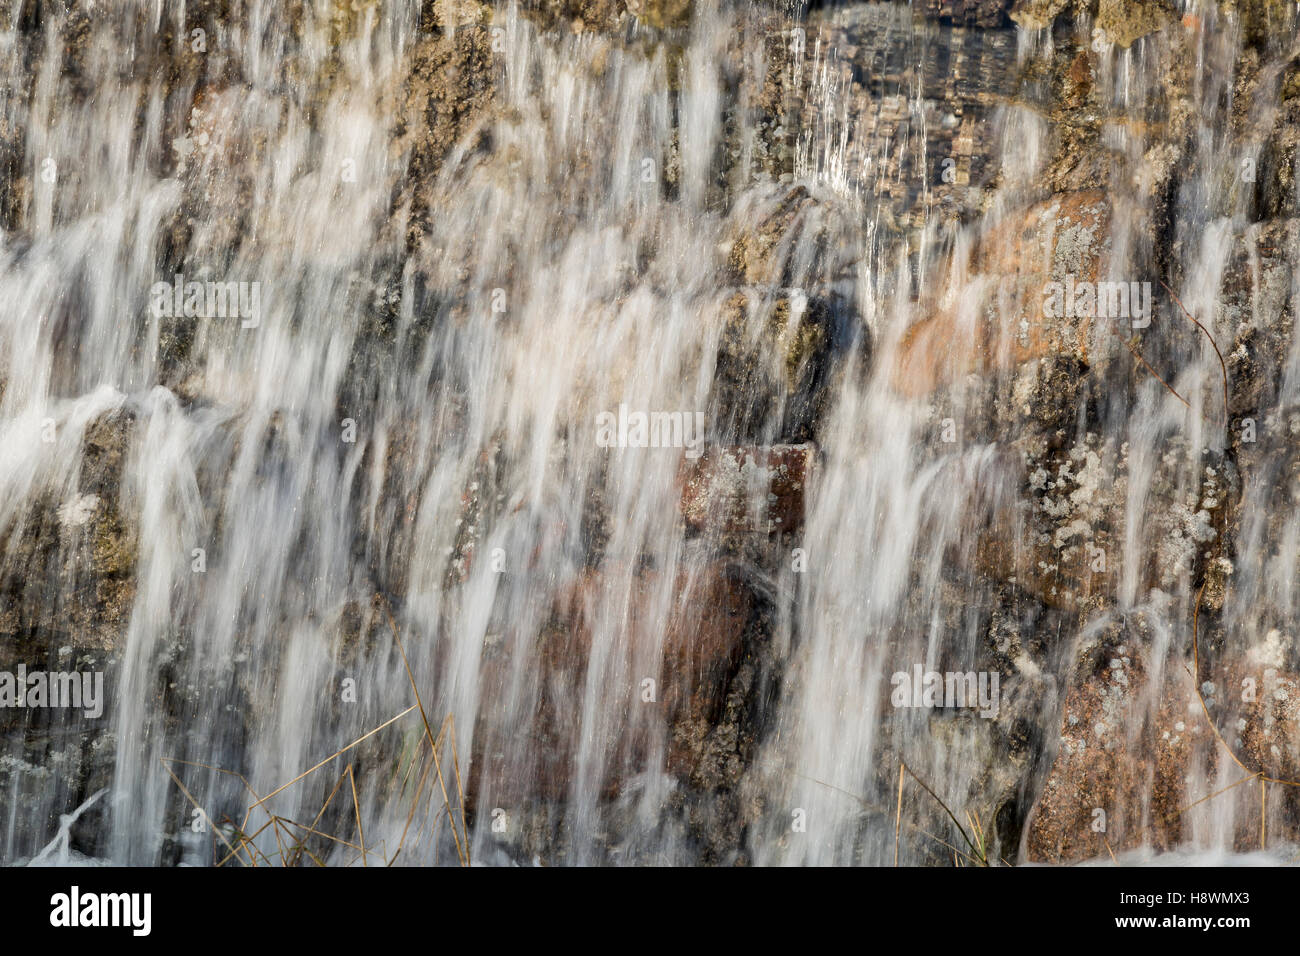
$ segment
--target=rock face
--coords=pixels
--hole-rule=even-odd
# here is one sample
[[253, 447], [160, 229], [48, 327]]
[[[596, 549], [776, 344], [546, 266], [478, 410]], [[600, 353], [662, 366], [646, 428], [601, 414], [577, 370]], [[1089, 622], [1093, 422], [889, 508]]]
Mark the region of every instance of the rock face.
[[1013, 0], [927, 0], [925, 7], [927, 16], [982, 28], [993, 28], [1005, 25]]
[[[1201, 658], [1200, 684], [1186, 671], [1153, 674], [1146, 666], [1139, 626], [1139, 641], [1122, 628], [1111, 628], [1081, 649], [1064, 704], [1058, 751], [1026, 831], [1026, 859], [1048, 863], [1094, 858], [1140, 848], [1171, 849], [1215, 817], [1193, 793], [1191, 781], [1202, 781], [1220, 801], [1238, 806], [1236, 829], [1226, 837], [1236, 846], [1259, 846], [1279, 820], [1287, 833], [1298, 805], [1293, 787], [1272, 781], [1296, 781], [1296, 678], [1269, 665], [1279, 662], [1282, 649], [1276, 633], [1263, 652], [1248, 659], [1212, 660], [1207, 647]], [[1259, 818], [1273, 811], [1261, 834]]]
[[1044, 357], [1072, 357], [1087, 365], [1092, 351], [1096, 304], [1076, 303], [1075, 288], [1093, 287], [1105, 273], [1111, 211], [1109, 201], [1099, 192], [1090, 191], [1057, 197], [1035, 206], [985, 235], [974, 253], [968, 289], [976, 290], [973, 302], [968, 290], [960, 305], [936, 303], [937, 314], [911, 327], [899, 352], [893, 380], [902, 393], [914, 396], [928, 394], [938, 386], [954, 383], [970, 373], [989, 375]]
[[[746, 863], [777, 810], [766, 753], [784, 742], [787, 689], [816, 669], [814, 626], [847, 631], [857, 622], [804, 616], [819, 598], [837, 611], [896, 602], [866, 640], [999, 673], [1006, 696], [996, 718], [876, 711], [842, 718], [872, 730], [851, 784], [887, 794], [902, 759], [971, 816], [997, 858], [1059, 864], [1211, 841], [1242, 850], [1298, 838], [1300, 651], [1295, 642], [1300, 492], [1300, 407], [1294, 321], [1300, 74], [1290, 43], [1294, 3], [1226, 0], [1184, 16], [1167, 0], [970, 0], [822, 5], [794, 20], [780, 4], [746, 5], [735, 36], [705, 47], [709, 8], [683, 0], [543, 0], [520, 11], [537, 55], [510, 49], [507, 13], [472, 0], [424, 2], [400, 67], [374, 98], [383, 115], [379, 253], [341, 296], [291, 316], [291, 328], [321, 322], [321, 367], [348, 369], [331, 402], [355, 427], [358, 407], [393, 426], [360, 449], [320, 452], [293, 410], [255, 388], [262, 358], [304, 347], [292, 334], [247, 361], [187, 323], [163, 321], [122, 346], [123, 407], [91, 419], [66, 459], [80, 464], [23, 502], [0, 529], [0, 671], [37, 664], [114, 672], [140, 590], [141, 520], [122, 484], [138, 435], [138, 390], [158, 384], [173, 393], [215, 445], [232, 439], [205, 416], [266, 414], [265, 428], [242, 434], [270, 489], [288, 484], [285, 448], [311, 456], [356, 517], [300, 579], [285, 570], [278, 615], [301, 614], [331, 675], [378, 669], [388, 643], [372, 594], [330, 596], [327, 610], [302, 595], [326, 579], [396, 595], [413, 620], [428, 614], [427, 673], [474, 704], [467, 798], [480, 821], [500, 803], [530, 822], [502, 843], [511, 859], [559, 859], [584, 838], [614, 861], [650, 804], [699, 862]], [[371, 35], [378, 2], [292, 6], [287, 22], [319, 26], [328, 52], [294, 38], [259, 83], [249, 64], [186, 52], [187, 29], [231, 15], [225, 2], [187, 4], [138, 63], [167, 89], [140, 126], [167, 130], [140, 153], [177, 196], [156, 239], [159, 272], [262, 250], [248, 204], [267, 187], [245, 165], [290, 118], [324, 137], [334, 122], [295, 101], [354, 103], [343, 48]], [[501, 275], [554, 293], [555, 312], [590, 310], [593, 340], [638, 296], [653, 331], [630, 342], [561, 344], [617, 352], [627, 382], [678, 361], [709, 422], [703, 453], [640, 477], [663, 480], [661, 554], [615, 533], [635, 509], [562, 412], [494, 408], [491, 390], [528, 369], [499, 362], [520, 317], [509, 308], [473, 314], [467, 289]], [[40, 798], [41, 827], [109, 782], [116, 741], [106, 725], [3, 712], [9, 760], [0, 763], [0, 816]], [[0, 226], [15, 265], [49, 238], [32, 225], [43, 207], [27, 113], [38, 94], [20, 89], [0, 114]], [[68, 108], [94, 101], [93, 5], [69, 3], [46, 38], [55, 5], [26, 3], [1, 15], [35, 69], [59, 49]], [[565, 210], [529, 251], [517, 245], [537, 193], [617, 182], [627, 160], [652, 173], [626, 205]], [[474, 236], [435, 237], [466, 170], [505, 182], [489, 263]], [[819, 485], [827, 459], [841, 463], [892, 417], [904, 424], [865, 469], [935, 475], [921, 504], [861, 475], [828, 490]], [[812, 540], [845, 546], [873, 519], [898, 522], [853, 573], [805, 579], [789, 559]], [[593, 76], [646, 110], [654, 156], [629, 122], [605, 143], [577, 123]], [[503, 90], [545, 75], [563, 90], [530, 128], [501, 108]], [[503, 540], [534, 586], [499, 604], [480, 574]], [[47, 397], [75, 396], [94, 377], [73, 350], [52, 347]], [[23, 339], [4, 330], [0, 408], [13, 409]], [[190, 691], [160, 667], [156, 700], [176, 731]], [[887, 819], [872, 806], [857, 829], [865, 858], [889, 840]], [[853, 499], [858, 526], [829, 527], [826, 493]], [[938, 807], [909, 802], [917, 827], [954, 836]], [[600, 839], [547, 829], [576, 805]], [[46, 323], [60, 342], [76, 338], [79, 302]], [[259, 692], [261, 673], [240, 673], [230, 699]], [[305, 532], [279, 544], [296, 559], [318, 543]], [[580, 388], [536, 400], [586, 408]], [[362, 297], [355, 329], [331, 312]], [[333, 700], [321, 708], [338, 730], [349, 713]], [[676, 309], [699, 321], [683, 332], [664, 316]], [[258, 609], [232, 597], [237, 628]], [[622, 271], [588, 268], [607, 249]], [[446, 655], [447, 632], [476, 642]], [[79, 845], [99, 848], [91, 815]], [[912, 862], [951, 862], [931, 846]], [[231, 738], [255, 725], [232, 716]]]
[[[1019, 785], [1004, 793], [977, 787], [961, 797], [983, 807], [1003, 802], [1003, 847], [1032, 861], [1069, 862], [1194, 843], [1226, 818], [1237, 821], [1226, 840], [1240, 850], [1260, 847], [1258, 780], [1200, 805], [1196, 801], [1255, 772], [1280, 780], [1296, 779], [1287, 758], [1286, 673], [1296, 665], [1285, 630], [1267, 622], [1290, 616], [1263, 592], [1293, 593], [1294, 576], [1265, 569], [1293, 524], [1276, 510], [1289, 496], [1291, 454], [1279, 448], [1291, 414], [1279, 407], [1272, 362], [1291, 351], [1292, 293], [1276, 251], [1293, 225], [1261, 196], [1276, 196], [1279, 178], [1248, 161], [1244, 194], [1231, 184], [1221, 194], [1257, 221], [1232, 227], [1210, 255], [1189, 267], [1187, 253], [1205, 238], [1164, 232], [1180, 218], [1199, 221], [1169, 193], [1170, 170], [1211, 161], [1179, 141], [1190, 123], [1187, 48], [1207, 25], [1178, 17], [1168, 5], [1016, 2], [1009, 16], [1028, 30], [1052, 30], [1058, 45], [1050, 62], [1027, 69], [1021, 104], [1050, 122], [1049, 155], [1028, 192], [993, 210], [968, 247], [956, 246], [934, 280], [915, 289], [915, 317], [890, 354], [889, 382], [900, 394], [930, 403], [932, 439], [941, 455], [947, 441], [959, 456], [983, 442], [992, 450], [978, 473], [952, 468], [952, 485], [979, 484], [952, 558], [985, 585], [981, 596], [1042, 609], [1035, 627], [1056, 631], [1055, 639], [999, 630], [997, 613], [976, 625], [1003, 653], [1003, 680], [1029, 692], [1010, 707], [1017, 721], [1040, 728], [1026, 741]], [[1277, 114], [1289, 109], [1280, 54], [1256, 35], [1230, 83], [1268, 91], [1269, 109], [1240, 110], [1241, 147], [1252, 138], [1289, 151]], [[1096, 311], [1044, 309], [1053, 282], [1104, 282], [1120, 277], [1152, 283], [1151, 325], [1106, 319]], [[1117, 115], [1099, 88], [1105, 56], [1139, 45], [1170, 65], [1148, 115]], [[1146, 452], [1110, 431], [1118, 414], [1141, 427], [1127, 397], [1149, 387], [1192, 407], [1188, 432], [1163, 424]], [[1294, 834], [1293, 787], [1267, 785], [1268, 841]], [[1239, 660], [1242, 647], [1272, 647], [1270, 681], [1282, 694], [1267, 704], [1240, 699], [1247, 670], [1254, 689], [1262, 685], [1264, 667]], [[1106, 144], [1117, 128], [1142, 142], [1126, 159]], [[1193, 620], [1200, 628], [1199, 674], [1191, 678]], [[1207, 289], [1196, 304], [1175, 301], [1165, 282], [1187, 300], [1189, 288]], [[1204, 360], [1205, 377], [1182, 376], [1182, 368]], [[1251, 742], [1266, 726], [1276, 737], [1267, 747]], [[1064, 28], [1075, 15], [1085, 16], [1077, 33]], [[1264, 417], [1270, 421], [1268, 438], [1253, 430]], [[1131, 599], [1163, 609], [1132, 611]], [[1226, 4], [1220, 15], [1251, 16]], [[1232, 620], [1233, 640], [1219, 631]]]
[[480, 21], [486, 18], [486, 10], [474, 3], [473, 20], [447, 36], [423, 40], [415, 53], [406, 91], [402, 129], [411, 142], [412, 156], [410, 175], [411, 201], [416, 213], [409, 228], [408, 243], [413, 244], [423, 235], [422, 221], [427, 212], [433, 183], [442, 168], [444, 157], [469, 131], [485, 111], [491, 99], [495, 74], [491, 35], [488, 26]]
[[1136, 40], [1165, 28], [1176, 20], [1176, 14], [1172, 6], [1163, 2], [1155, 2], [1139, 4], [1127, 3], [1122, 0], [1101, 0], [1097, 13], [1096, 26], [1106, 41], [1115, 43], [1122, 48], [1129, 48]]
[[[22, 671], [73, 674], [89, 688], [99, 681], [98, 714], [88, 708], [16, 708], [11, 698], [0, 709], [0, 730], [9, 746], [7, 758], [0, 766], [0, 811], [19, 822], [14, 835], [24, 843], [44, 836], [44, 822], [33, 810], [81, 804], [110, 781], [113, 769], [112, 697], [131, 613], [138, 532], [122, 511], [122, 477], [135, 426], [132, 415], [121, 410], [94, 417], [81, 432], [82, 464], [77, 480], [67, 486], [62, 500], [48, 495], [39, 507], [21, 515], [18, 526], [0, 527], [0, 671], [11, 678]], [[98, 846], [102, 838], [102, 806], [79, 820], [77, 832], [82, 847]]]
[[[644, 770], [650, 750], [666, 748], [667, 767], [685, 780], [702, 773], [708, 733], [721, 716], [726, 686], [741, 658], [754, 602], [724, 565], [714, 564], [680, 573], [671, 581], [655, 571], [612, 568], [584, 573], [557, 602], [552, 619], [539, 637], [543, 692], [523, 727], [512, 727], [511, 735], [526, 740], [539, 761], [531, 777], [502, 776], [491, 754], [478, 755], [476, 789], [489, 789], [495, 799], [515, 806], [533, 800], [561, 801], [571, 794], [578, 768], [578, 702], [583, 699], [582, 686], [596, 667], [609, 692], [625, 698], [626, 710], [617, 724], [606, 729], [595, 752], [598, 760], [608, 763], [606, 796], [616, 796], [630, 777]], [[630, 572], [631, 590], [625, 618], [614, 622], [596, 618], [608, 605], [607, 598]], [[665, 634], [654, 630], [663, 601], [673, 607]], [[661, 666], [652, 674], [644, 669], [661, 654]], [[668, 740], [656, 736], [666, 726]], [[498, 666], [509, 667], [503, 654]], [[603, 645], [593, 649], [596, 637]]]
[[718, 422], [721, 441], [741, 443], [801, 443], [815, 439], [842, 367], [852, 359], [868, 364], [871, 348], [870, 332], [858, 321], [851, 297], [842, 290], [850, 267], [845, 234], [853, 228], [847, 210], [840, 203], [813, 196], [806, 187], [782, 189], [756, 212], [752, 223], [742, 220], [724, 241], [726, 282], [735, 289], [721, 299], [721, 330], [715, 366], [711, 420]]
[[806, 495], [816, 452], [812, 446], [778, 446], [744, 449], [722, 448], [709, 450], [698, 461], [684, 460], [680, 475], [683, 489], [681, 507], [687, 528], [696, 533], [712, 531], [776, 534], [796, 531], [803, 522]]
[[[1190, 744], [1197, 732], [1204, 736], [1207, 728], [1182, 702], [1196, 699], [1190, 678], [1174, 673], [1154, 684], [1140, 636], [1113, 629], [1080, 650], [1063, 705], [1058, 750], [1027, 828], [1026, 858], [1033, 862], [1056, 862], [1100, 858], [1145, 844], [1162, 850], [1176, 844], [1181, 836], [1183, 779], [1193, 750]], [[1155, 713], [1151, 696], [1157, 692]]]
[[691, 0], [628, 0], [627, 9], [640, 22], [657, 29], [682, 28], [689, 25], [692, 6]]
[[22, 635], [57, 632], [80, 647], [118, 650], [131, 610], [136, 532], [120, 512], [122, 470], [133, 426], [129, 413], [110, 413], [91, 421], [83, 432], [83, 463], [78, 482], [62, 500], [48, 499], [42, 509], [26, 516], [21, 526], [0, 530], [9, 534], [0, 541], [0, 554], [4, 555], [0, 585], [0, 632], [22, 641]]
[[[562, 800], [570, 794], [579, 756], [574, 750], [582, 687], [598, 667], [609, 692], [626, 698], [626, 716], [608, 729], [597, 752], [611, 764], [607, 796], [616, 796], [629, 778], [644, 770], [651, 752], [661, 752], [667, 769], [682, 781], [711, 790], [738, 784], [755, 729], [747, 725], [749, 698], [734, 686], [752, 683], [752, 660], [761, 644], [764, 608], [739, 562], [694, 559], [670, 578], [650, 567], [633, 567], [610, 560], [582, 572], [558, 597], [537, 640], [544, 692], [524, 717], [528, 730], [512, 729], [539, 758], [533, 777], [502, 776], [506, 753], [480, 752], [475, 759], [483, 777], [475, 781], [475, 791], [489, 789], [495, 799], [513, 804]], [[806, 486], [811, 479], [815, 450], [810, 446], [775, 446], [764, 449], [716, 449], [697, 460], [683, 458], [679, 473], [682, 515], [687, 533], [713, 540], [758, 535], [778, 543], [799, 530], [804, 518]], [[499, 685], [509, 674], [511, 652], [505, 648], [491, 652], [488, 685]], [[668, 626], [661, 634], [657, 628], [666, 606]], [[494, 731], [486, 727], [475, 738], [493, 740]]]

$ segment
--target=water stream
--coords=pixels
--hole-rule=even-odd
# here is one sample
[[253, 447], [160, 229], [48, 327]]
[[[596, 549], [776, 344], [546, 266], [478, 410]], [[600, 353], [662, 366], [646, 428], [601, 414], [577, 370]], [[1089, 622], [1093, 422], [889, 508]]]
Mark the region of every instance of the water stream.
[[[1292, 462], [1287, 441], [1234, 442], [1216, 352], [1158, 283], [1164, 280], [1227, 352], [1248, 316], [1222, 305], [1220, 290], [1234, 276], [1259, 315], [1295, 292], [1295, 271], [1266, 263], [1236, 276], [1238, 250], [1263, 217], [1234, 171], [1264, 155], [1224, 134], [1240, 111], [1232, 73], [1246, 40], [1205, 0], [1178, 4], [1197, 19], [1192, 86], [1177, 100], [1161, 84], [1177, 54], [1160, 36], [1096, 54], [1100, 140], [1080, 146], [1109, 176], [1104, 265], [1113, 279], [1153, 282], [1155, 304], [1138, 365], [1117, 335], [1091, 332], [1090, 374], [1035, 445], [1048, 359], [996, 361], [1022, 347], [1023, 327], [984, 322], [999, 293], [990, 253], [1046, 197], [1056, 125], [1042, 107], [1060, 33], [1011, 25], [985, 33], [922, 20], [909, 4], [857, 4], [800, 15], [754, 3], [695, 2], [688, 24], [609, 31], [517, 7], [395, 2], [92, 0], [19, 6], [0, 31], [0, 119], [10, 153], [0, 257], [0, 530], [7, 667], [104, 671], [103, 717], [52, 709], [5, 719], [0, 860], [44, 862], [54, 852], [126, 864], [284, 863], [563, 863], [952, 864], [959, 826], [987, 841], [990, 861], [1032, 858], [1033, 811], [1058, 753], [1073, 661], [1093, 643], [1132, 657], [1144, 679], [1115, 735], [1163, 732], [1171, 680], [1189, 725], [1202, 717], [1193, 684], [1239, 680], [1236, 671], [1183, 682], [1195, 617], [1210, 655], [1231, 646], [1278, 672], [1293, 669], [1300, 511], [1277, 504]], [[1110, 562], [1078, 605], [1057, 600], [1070, 575], [1026, 581], [1043, 514], [1071, 513]], [[999, 715], [891, 706], [891, 676], [914, 669], [998, 674]], [[1247, 785], [1189, 812], [1173, 843], [1185, 859], [1232, 854], [1260, 818], [1259, 789]], [[725, 466], [736, 449], [765, 450], [740, 465], [746, 528], [694, 518], [683, 502], [682, 469]], [[1205, 728], [1187, 734], [1183, 804], [1233, 783], [1242, 773]], [[598, 429], [621, 410], [681, 414], [667, 447], [606, 447]], [[1249, 416], [1281, 436], [1300, 397], [1300, 347], [1288, 339], [1278, 380]], [[775, 531], [763, 454], [799, 460], [800, 527]], [[980, 146], [953, 166], [988, 193], [978, 210], [953, 211], [937, 147], [976, 127]], [[900, 387], [897, 370], [916, 358], [915, 326], [947, 315], [933, 388]], [[1258, 112], [1276, 107], [1294, 15], [1261, 69]], [[1183, 151], [1155, 224], [1150, 195], [1176, 111]], [[1134, 830], [1161, 813], [1154, 766], [1127, 786]], [[1279, 796], [1266, 809], [1270, 858], [1285, 854], [1295, 808]], [[1234, 569], [1213, 615], [1198, 592], [1219, 559]], [[446, 153], [423, 140], [421, 95], [436, 103]], [[791, 128], [774, 133], [759, 100], [780, 94]], [[1203, 502], [1240, 486], [1229, 524]], [[908, 829], [896, 836], [900, 760]], [[816, 372], [796, 346], [806, 333], [819, 349]]]

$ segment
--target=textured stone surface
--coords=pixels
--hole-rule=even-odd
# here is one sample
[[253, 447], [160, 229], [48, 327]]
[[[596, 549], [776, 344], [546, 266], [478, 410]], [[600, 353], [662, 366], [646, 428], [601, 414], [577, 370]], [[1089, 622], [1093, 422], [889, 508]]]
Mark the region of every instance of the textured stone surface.
[[678, 476], [682, 486], [681, 509], [687, 528], [694, 532], [739, 531], [773, 534], [796, 531], [803, 523], [806, 493], [815, 461], [815, 448], [810, 445], [778, 445], [762, 448], [710, 448], [697, 460], [684, 459]]
[[1012, 217], [983, 237], [972, 259], [970, 287], [976, 295], [963, 297], [960, 305], [935, 302], [935, 314], [910, 328], [899, 351], [892, 382], [905, 394], [917, 397], [972, 373], [988, 374], [1046, 356], [1071, 356], [1087, 364], [1092, 348], [1094, 319], [1085, 315], [1047, 316], [1044, 289], [1053, 281], [1095, 282], [1103, 273], [1109, 242], [1110, 205], [1100, 192], [1085, 192], [1052, 198]]
[[[538, 637], [544, 691], [524, 725], [510, 728], [511, 739], [524, 742], [537, 761], [529, 777], [505, 776], [499, 758], [485, 751], [475, 754], [475, 790], [488, 781], [497, 800], [515, 804], [536, 800], [563, 800], [573, 787], [578, 755], [572, 748], [580, 738], [582, 688], [590, 667], [614, 667], [605, 673], [607, 693], [623, 696], [627, 705], [616, 725], [598, 730], [601, 758], [610, 762], [605, 795], [616, 796], [630, 777], [643, 770], [651, 750], [664, 753], [668, 769], [685, 780], [710, 772], [699, 764], [713, 753], [708, 737], [722, 716], [728, 681], [739, 664], [754, 605], [749, 593], [721, 562], [679, 573], [671, 583], [653, 569], [633, 572], [626, 606], [615, 602], [629, 568], [585, 572], [556, 602], [553, 619]], [[489, 672], [487, 686], [496, 686], [509, 663], [501, 656]], [[670, 605], [667, 630], [660, 635], [653, 626], [665, 601]], [[662, 654], [662, 668], [651, 674], [637, 669], [657, 656]], [[594, 635], [599, 634], [603, 646], [593, 649]], [[621, 655], [611, 664], [603, 654]], [[594, 649], [603, 656], [593, 664]]]

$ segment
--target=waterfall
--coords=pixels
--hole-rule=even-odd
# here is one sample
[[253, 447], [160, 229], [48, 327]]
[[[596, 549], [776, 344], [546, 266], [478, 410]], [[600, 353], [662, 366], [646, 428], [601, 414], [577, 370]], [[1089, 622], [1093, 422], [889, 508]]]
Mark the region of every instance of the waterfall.
[[[0, 861], [90, 860], [133, 865], [986, 864], [1281, 854], [1296, 842], [1296, 663], [1300, 348], [1291, 332], [1296, 194], [1290, 169], [1296, 15], [1289, 5], [1264, 27], [1209, 0], [1178, 0], [1162, 22], [1005, 4], [978, 25], [920, 3], [852, 3], [808, 10], [767, 2], [478, 3], [474, 0], [74, 0], [18, 3], [0, 22], [0, 565], [0, 670], [103, 676], [106, 708], [0, 705]], [[931, 673], [949, 680], [936, 705], [918, 686]]]

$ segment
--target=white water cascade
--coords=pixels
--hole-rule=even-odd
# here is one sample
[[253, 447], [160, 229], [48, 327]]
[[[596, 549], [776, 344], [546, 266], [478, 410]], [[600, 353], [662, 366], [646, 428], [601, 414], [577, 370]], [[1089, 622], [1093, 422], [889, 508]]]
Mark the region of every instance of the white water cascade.
[[[1109, 858], [1100, 831], [1057, 822], [1059, 791], [1095, 788], [1117, 853], [1286, 857], [1298, 811], [1281, 783], [1265, 796], [1254, 782], [1183, 811], [1250, 772], [1285, 779], [1300, 758], [1288, 721], [1234, 702], [1241, 680], [1257, 676], [1261, 695], [1295, 693], [1300, 514], [1294, 506], [1300, 344], [1289, 334], [1295, 190], [1262, 198], [1237, 172], [1274, 175], [1266, 136], [1288, 88], [1294, 13], [1261, 49], [1210, 0], [1179, 0], [1179, 20], [1128, 45], [1095, 42], [1091, 20], [969, 30], [901, 2], [812, 10], [704, 0], [675, 20], [638, 6], [616, 26], [508, 3], [72, 0], [15, 4], [0, 25], [0, 633], [3, 670], [103, 672], [106, 709], [6, 709], [0, 769], [0, 861], [79, 857], [123, 864], [939, 864]], [[1154, 288], [1149, 327], [1038, 332], [1021, 319], [1061, 268]], [[891, 677], [914, 670], [996, 675], [997, 712], [895, 705]], [[1059, 105], [1066, 40], [1092, 52], [1086, 103]], [[1100, 653], [1126, 690], [1092, 696], [1078, 661]], [[1233, 72], [1250, 47], [1256, 101], [1242, 105]], [[656, 415], [658, 444], [638, 441], [628, 414]]]

